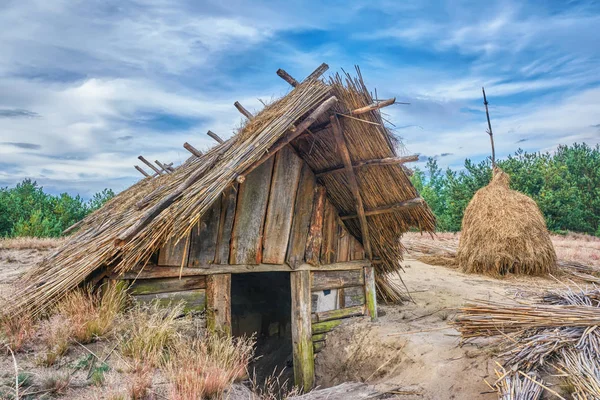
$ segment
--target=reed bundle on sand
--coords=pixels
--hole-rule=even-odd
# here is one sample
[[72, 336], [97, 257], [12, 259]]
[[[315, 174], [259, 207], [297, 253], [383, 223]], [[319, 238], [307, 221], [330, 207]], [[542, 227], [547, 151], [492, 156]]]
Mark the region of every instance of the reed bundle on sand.
[[511, 371], [507, 371], [500, 365], [499, 369], [495, 369], [495, 373], [498, 379], [493, 385], [488, 384], [492, 389], [498, 391], [498, 400], [535, 400], [540, 399], [543, 392], [543, 381], [539, 380], [532, 374], [524, 375], [519, 371], [515, 372]]
[[457, 255], [458, 264], [464, 272], [486, 274], [494, 276], [504, 275], [508, 273], [534, 275], [548, 274], [556, 270], [556, 254], [542, 214], [534, 201], [525, 195], [509, 188], [510, 176], [498, 168], [495, 168], [491, 182], [485, 187], [477, 191], [465, 210]]
[[[21, 284], [20, 295], [4, 312], [10, 314], [25, 312], [40, 313], [101, 269], [110, 267], [115, 273], [122, 273], [140, 265], [145, 265], [153, 254], [170, 240], [181, 240], [189, 236], [190, 231], [223, 192], [246, 173], [289, 142], [314, 172], [343, 165], [332, 135], [304, 130], [310, 126], [321, 126], [320, 131], [328, 131], [329, 116], [326, 111], [333, 112], [344, 120], [344, 135], [353, 162], [394, 157], [396, 153], [392, 134], [385, 128], [380, 113], [376, 110], [352, 116], [350, 111], [369, 106], [375, 102], [358, 74], [358, 78], [337, 76], [326, 83], [315, 76], [300, 83], [287, 95], [267, 106], [247, 122], [236, 135], [199, 156], [198, 152], [170, 173], [144, 179], [121, 193], [81, 222], [65, 244], [30, 272]], [[376, 265], [378, 275], [398, 271], [403, 249], [398, 239], [413, 226], [431, 233], [435, 227], [435, 218], [427, 205], [421, 201], [411, 206], [368, 217], [373, 253], [381, 262]], [[365, 208], [369, 209], [418, 199], [418, 194], [399, 164], [380, 165], [376, 172], [369, 168], [361, 168], [356, 172]], [[335, 173], [321, 177], [330, 200], [339, 211], [346, 214], [356, 213], [356, 204], [344, 174]], [[345, 224], [355, 237], [363, 240], [358, 219], [349, 217]], [[388, 286], [387, 291], [394, 291], [394, 287]]]

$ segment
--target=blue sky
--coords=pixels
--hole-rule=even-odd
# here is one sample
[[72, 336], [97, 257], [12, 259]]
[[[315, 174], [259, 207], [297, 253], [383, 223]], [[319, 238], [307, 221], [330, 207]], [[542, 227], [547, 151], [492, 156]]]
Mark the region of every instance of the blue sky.
[[600, 6], [598, 2], [574, 1], [423, 1], [317, 2], [235, 1], [117, 0], [5, 0], [0, 3], [0, 177], [0, 186], [11, 185], [28, 176], [54, 192], [68, 191], [86, 196], [107, 186], [119, 192], [141, 177], [133, 167], [140, 153], [150, 160], [181, 162], [189, 155], [181, 146], [186, 140], [203, 150], [215, 144], [204, 133], [209, 129], [227, 138], [242, 121], [232, 102], [237, 100], [253, 112], [262, 109], [261, 100], [271, 100], [287, 93], [289, 86], [274, 74], [281, 67], [300, 80], [322, 62], [328, 63], [333, 72], [360, 66], [368, 86], [376, 90], [381, 98], [396, 96], [398, 100], [412, 103], [408, 106], [396, 105], [385, 109], [386, 118], [395, 124], [395, 133], [403, 139], [405, 153], [436, 157], [442, 166], [460, 167], [466, 157], [478, 160], [490, 154], [480, 88], [486, 86], [499, 157], [521, 148], [531, 151], [551, 151], [559, 144], [600, 143]]

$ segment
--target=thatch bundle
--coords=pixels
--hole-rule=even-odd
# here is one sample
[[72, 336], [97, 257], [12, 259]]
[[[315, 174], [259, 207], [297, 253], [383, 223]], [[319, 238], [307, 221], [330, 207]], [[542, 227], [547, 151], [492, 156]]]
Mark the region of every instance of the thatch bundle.
[[509, 273], [535, 275], [550, 273], [556, 268], [556, 255], [542, 214], [534, 201], [525, 195], [509, 188], [510, 176], [499, 168], [495, 168], [492, 180], [489, 185], [477, 191], [465, 210], [462, 226], [462, 231], [457, 254], [458, 262], [463, 271], [470, 273], [481, 273], [497, 276]]

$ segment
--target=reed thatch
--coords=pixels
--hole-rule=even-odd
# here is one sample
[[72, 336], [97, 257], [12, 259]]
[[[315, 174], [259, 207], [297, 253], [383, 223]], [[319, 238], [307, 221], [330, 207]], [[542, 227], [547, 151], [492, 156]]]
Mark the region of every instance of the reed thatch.
[[486, 274], [494, 276], [504, 275], [508, 273], [517, 274], [537, 275], [551, 273], [556, 269], [556, 255], [542, 214], [534, 201], [525, 195], [509, 188], [510, 176], [498, 168], [494, 168], [492, 180], [489, 185], [477, 191], [465, 210], [457, 256], [459, 265], [464, 272]]
[[[291, 137], [309, 114], [325, 104], [335, 104], [331, 110], [316, 121], [312, 126], [323, 125], [334, 110], [343, 121], [344, 132], [353, 162], [396, 155], [392, 134], [385, 128], [378, 109], [356, 116], [350, 116], [348, 111], [374, 103], [360, 77], [342, 79], [338, 75], [327, 83], [319, 79], [307, 79], [282, 98], [269, 105], [246, 124], [230, 139], [217, 145], [201, 157], [192, 156], [172, 173], [144, 179], [121, 193], [100, 209], [83, 220], [64, 246], [40, 263], [24, 280], [19, 297], [10, 308], [11, 314], [25, 310], [39, 313], [103, 268], [108, 267], [119, 274], [139, 265], [145, 265], [153, 254], [169, 240], [185, 238], [211, 205], [237, 178], [277, 149], [282, 142]], [[379, 274], [399, 270], [402, 248], [399, 239], [411, 226], [433, 232], [435, 222], [433, 214], [424, 202], [414, 207], [368, 218], [374, 255], [382, 260], [376, 265]], [[394, 165], [361, 171], [357, 174], [365, 207], [370, 208], [412, 199], [419, 196], [401, 166]], [[319, 133], [301, 135], [290, 143], [314, 171], [343, 164], [330, 133], [326, 127]], [[330, 199], [341, 213], [357, 212], [344, 174], [337, 173], [322, 178]], [[353, 235], [362, 240], [359, 224], [354, 219], [345, 222]]]

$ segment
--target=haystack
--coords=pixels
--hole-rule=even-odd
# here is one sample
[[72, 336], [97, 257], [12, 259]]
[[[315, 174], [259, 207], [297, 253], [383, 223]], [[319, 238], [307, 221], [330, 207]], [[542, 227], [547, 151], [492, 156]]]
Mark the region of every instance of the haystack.
[[479, 273], [497, 276], [510, 273], [515, 274], [538, 275], [550, 273], [556, 268], [556, 255], [542, 214], [534, 201], [525, 195], [509, 188], [510, 176], [499, 168], [495, 168], [490, 184], [476, 192], [466, 209], [462, 223], [462, 233], [457, 254], [459, 266], [466, 273]]

